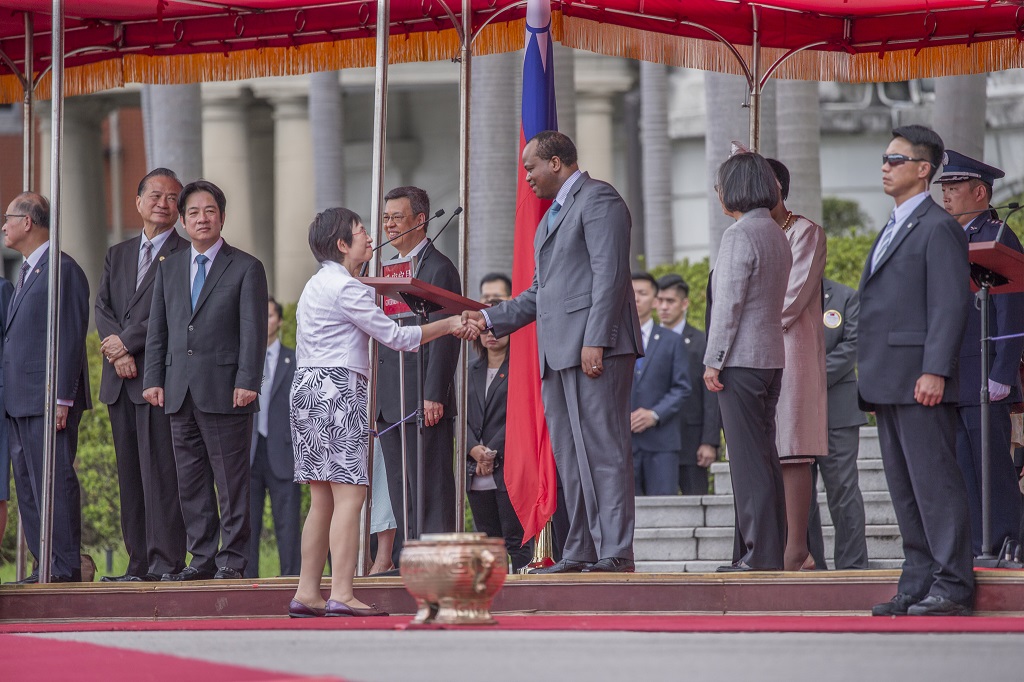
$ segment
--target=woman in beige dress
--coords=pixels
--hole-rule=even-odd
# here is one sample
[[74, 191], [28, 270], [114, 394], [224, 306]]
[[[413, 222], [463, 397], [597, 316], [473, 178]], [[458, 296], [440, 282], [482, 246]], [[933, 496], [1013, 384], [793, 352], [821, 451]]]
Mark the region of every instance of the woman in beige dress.
[[771, 215], [785, 232], [791, 245], [793, 260], [782, 316], [785, 351], [785, 365], [777, 411], [777, 446], [782, 467], [786, 501], [787, 539], [784, 564], [786, 570], [801, 570], [808, 556], [807, 535], [808, 516], [814, 493], [811, 463], [815, 457], [826, 456], [828, 452], [827, 419], [827, 384], [822, 303], [822, 282], [826, 261], [826, 239], [823, 228], [802, 216], [795, 215], [785, 207], [790, 181], [788, 169], [777, 160], [768, 159], [780, 185], [780, 200]]

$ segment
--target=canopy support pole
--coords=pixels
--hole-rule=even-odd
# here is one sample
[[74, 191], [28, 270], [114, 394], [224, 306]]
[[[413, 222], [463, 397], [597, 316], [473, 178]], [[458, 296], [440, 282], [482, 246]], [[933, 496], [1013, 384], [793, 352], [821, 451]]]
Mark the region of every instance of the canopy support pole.
[[[460, 171], [459, 202], [463, 209], [460, 219], [458, 258], [464, 296], [476, 299], [470, 290], [473, 283], [468, 282], [468, 251], [470, 204], [470, 135], [472, 44], [472, 0], [462, 0], [462, 38], [460, 50], [460, 143], [459, 166]], [[458, 410], [455, 437], [456, 532], [465, 532], [466, 468], [467, 407], [468, 395], [468, 357], [469, 345], [463, 341], [459, 365], [458, 398]]]
[[748, 83], [750, 88], [749, 93], [749, 149], [754, 152], [758, 151], [760, 139], [760, 117], [762, 84], [760, 77], [760, 50], [759, 19], [758, 6], [752, 6], [753, 32], [751, 65]]

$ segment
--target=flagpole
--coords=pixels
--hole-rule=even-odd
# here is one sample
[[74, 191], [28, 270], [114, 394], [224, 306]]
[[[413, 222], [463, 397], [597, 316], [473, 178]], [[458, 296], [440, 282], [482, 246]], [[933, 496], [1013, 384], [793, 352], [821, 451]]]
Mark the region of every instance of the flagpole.
[[[462, 0], [462, 23], [460, 57], [460, 176], [459, 197], [463, 212], [460, 218], [460, 231], [458, 261], [462, 282], [462, 294], [469, 298], [477, 298], [470, 293], [467, 279], [469, 271], [468, 254], [470, 207], [469, 197], [470, 187], [470, 106], [472, 43], [472, 0]], [[463, 341], [460, 356], [458, 390], [458, 410], [455, 442], [456, 532], [465, 531], [466, 467], [467, 408], [468, 396], [468, 345]]]

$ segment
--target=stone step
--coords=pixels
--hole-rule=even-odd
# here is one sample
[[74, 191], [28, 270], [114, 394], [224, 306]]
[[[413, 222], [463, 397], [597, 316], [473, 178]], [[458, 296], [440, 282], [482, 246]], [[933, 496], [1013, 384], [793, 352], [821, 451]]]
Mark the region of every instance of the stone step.
[[[700, 497], [704, 510], [704, 527], [733, 527], [734, 521], [733, 495], [716, 495]], [[866, 525], [895, 525], [896, 519], [888, 491], [862, 492], [865, 509]], [[826, 492], [818, 492], [818, 500], [823, 526], [831, 526], [832, 522], [827, 503]], [[637, 527], [648, 527], [639, 523], [639, 513], [637, 519]], [[690, 525], [679, 522], [677, 526]]]
[[[634, 550], [637, 561], [690, 561], [694, 560], [723, 562], [731, 559], [733, 543], [733, 527], [698, 527], [694, 528], [667, 528], [637, 529], [634, 534]], [[902, 559], [902, 546], [898, 528], [894, 525], [872, 525], [865, 528], [869, 555], [873, 559]], [[826, 557], [834, 555], [834, 529], [830, 526], [823, 529]]]
[[[881, 459], [858, 459], [859, 483], [862, 492], [888, 491]], [[710, 469], [714, 479], [714, 495], [731, 495], [733, 491], [730, 470], [728, 462], [716, 462], [711, 465]], [[818, 487], [819, 491], [824, 491], [824, 485], [819, 477]]]
[[[716, 572], [717, 567], [728, 562], [718, 561], [705, 561], [696, 560], [692, 561], [636, 561], [636, 571], [642, 573], [712, 573]], [[894, 569], [900, 569], [902, 565], [902, 559], [871, 559], [869, 563], [869, 569], [875, 570]]]
[[705, 510], [702, 501], [708, 497], [675, 495], [677, 496], [643, 496], [635, 498], [635, 528], [665, 528], [698, 527], [706, 525]]
[[881, 459], [881, 452], [878, 437], [877, 427], [862, 426], [860, 430], [860, 438], [858, 458], [862, 460], [867, 459]]

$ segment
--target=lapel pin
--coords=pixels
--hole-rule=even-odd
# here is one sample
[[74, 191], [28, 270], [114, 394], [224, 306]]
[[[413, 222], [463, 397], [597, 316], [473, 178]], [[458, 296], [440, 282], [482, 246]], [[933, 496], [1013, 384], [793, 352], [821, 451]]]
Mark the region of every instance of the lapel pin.
[[684, 341], [685, 344], [689, 344], [691, 343], [691, 339], [689, 338], [685, 338]]
[[290, 364], [291, 360], [290, 358], [286, 357], [284, 360], [285, 364]]
[[160, 256], [158, 260], [161, 261], [165, 260], [165, 256]]
[[499, 378], [505, 379], [503, 378], [505, 378], [505, 374], [503, 373], [501, 374], [499, 374]]
[[41, 269], [40, 268], [36, 268], [34, 271], [35, 274], [39, 274], [41, 273]]
[[660, 339], [660, 335], [655, 333], [654, 340], [658, 340]]

